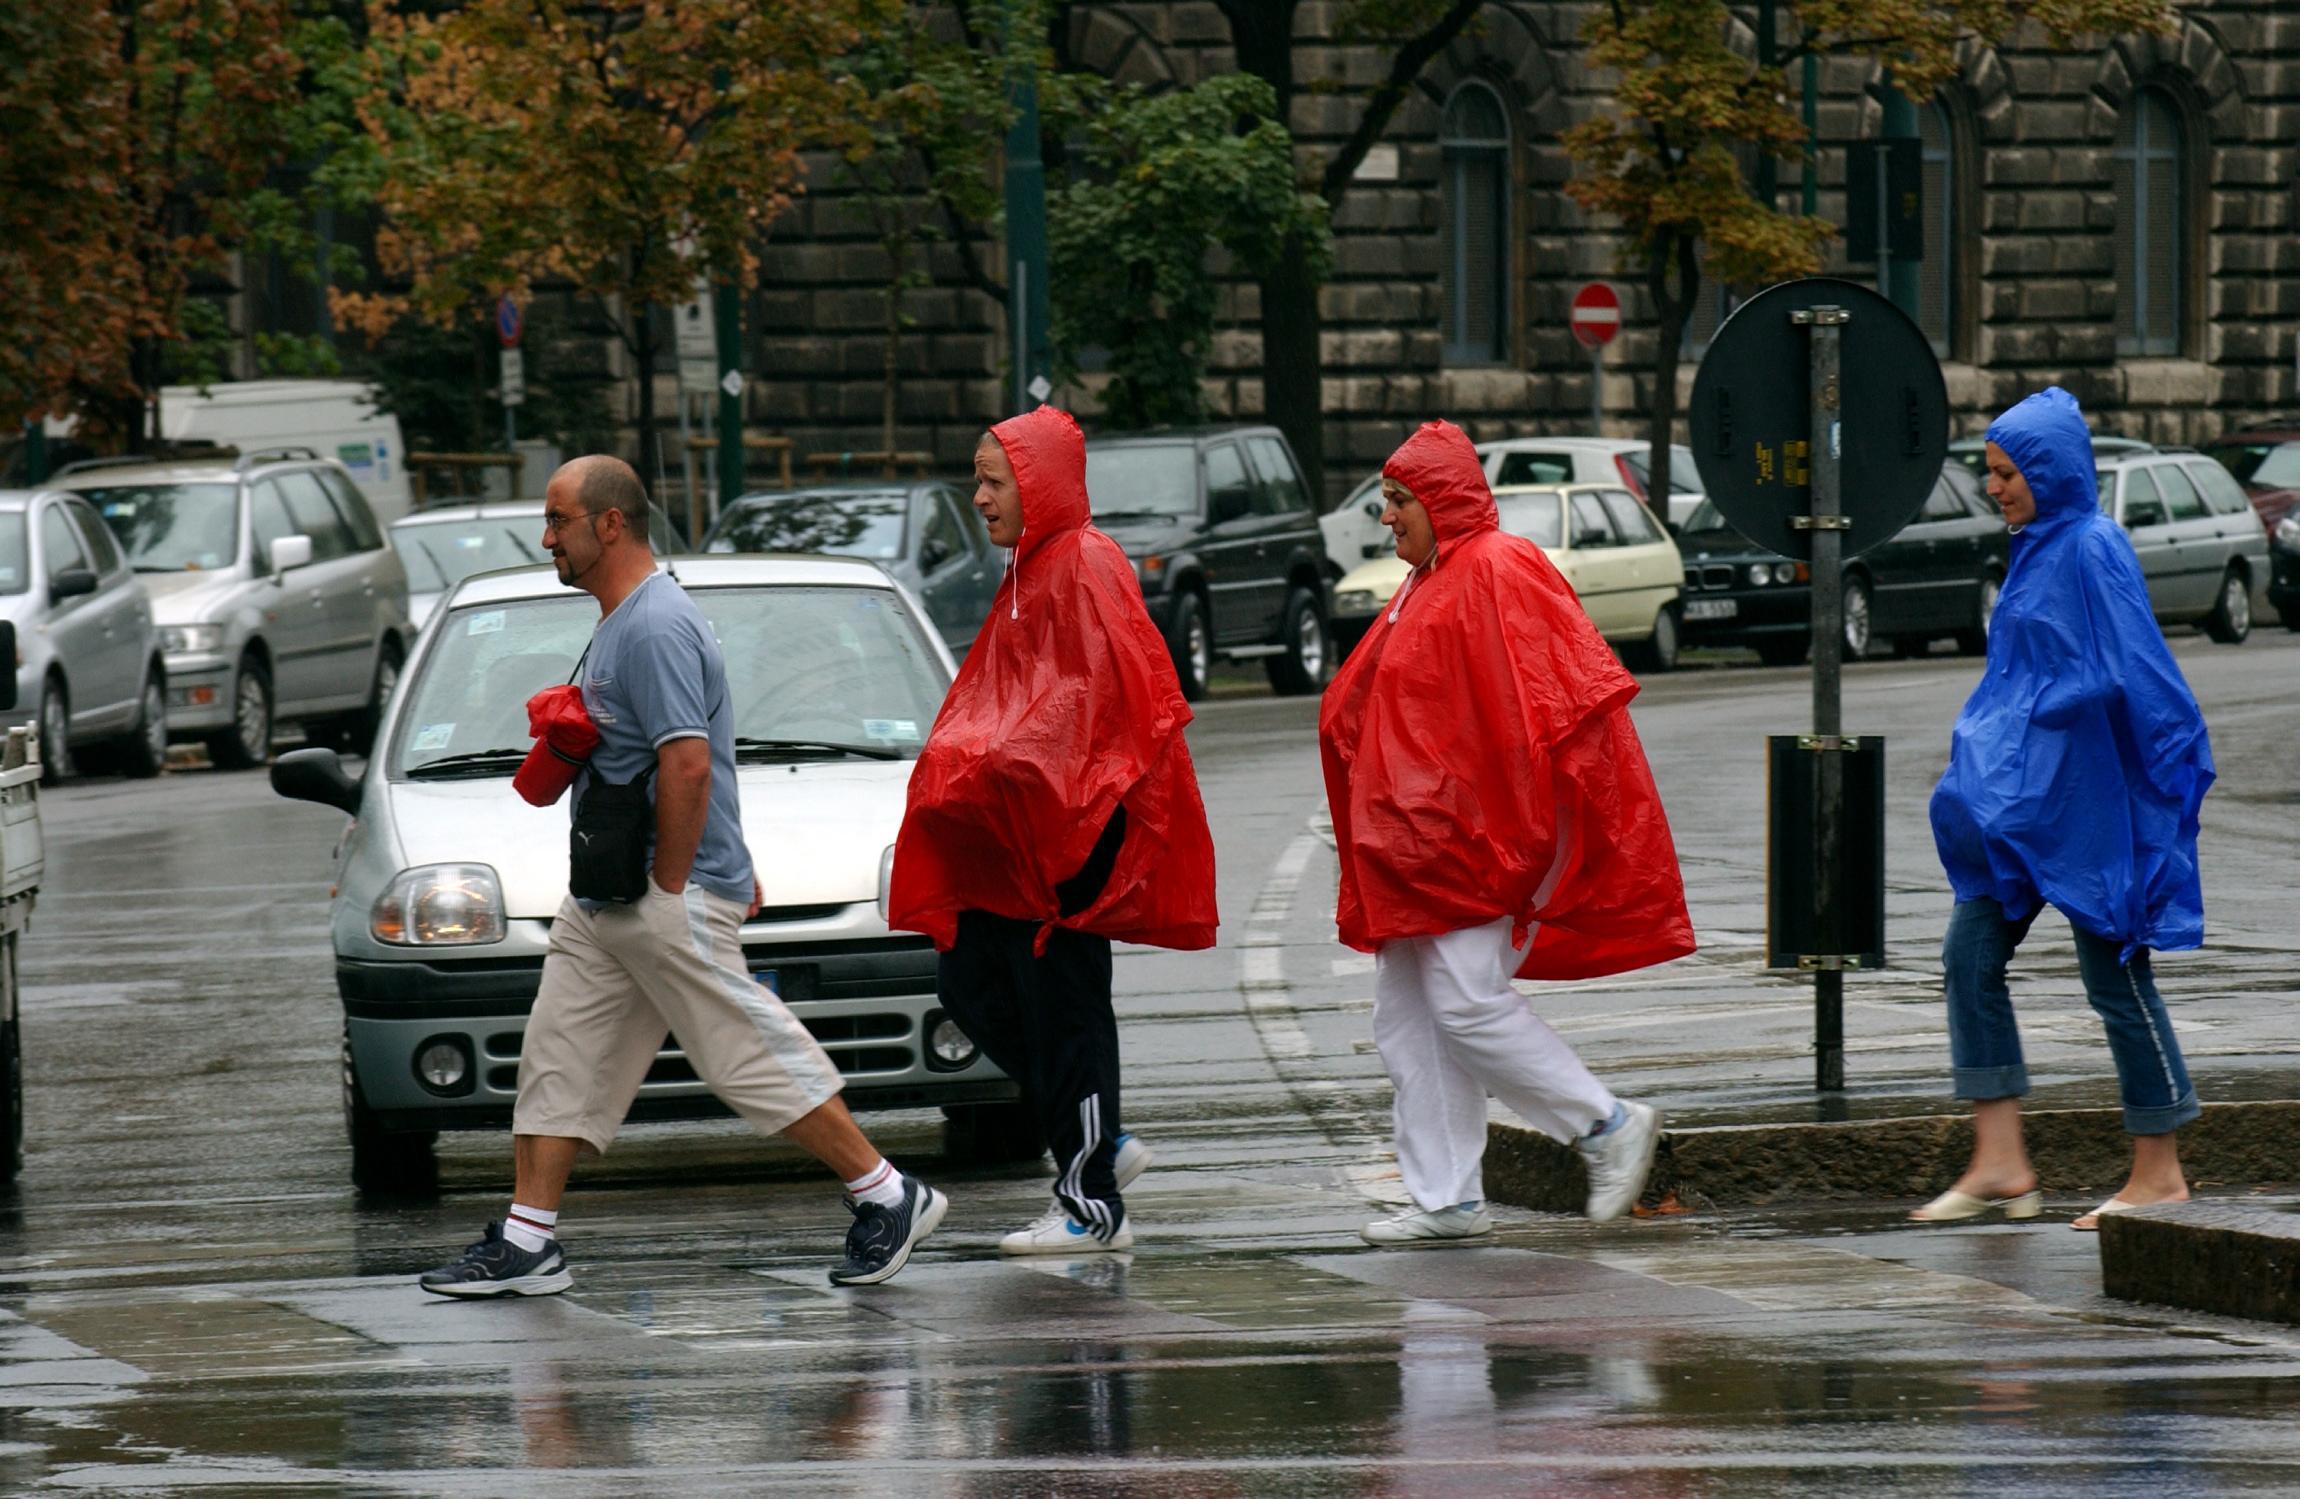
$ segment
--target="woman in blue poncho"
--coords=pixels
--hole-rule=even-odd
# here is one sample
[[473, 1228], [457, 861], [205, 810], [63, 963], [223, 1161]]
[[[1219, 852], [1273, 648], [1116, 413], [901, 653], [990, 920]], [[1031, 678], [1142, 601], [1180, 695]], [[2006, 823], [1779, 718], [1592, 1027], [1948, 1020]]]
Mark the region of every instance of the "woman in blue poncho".
[[2008, 960], [2046, 904], [2071, 921], [2083, 986], [2107, 1033], [2135, 1157], [2126, 1185], [2072, 1226], [2090, 1230], [2100, 1214], [2187, 1197], [2173, 1132], [2201, 1111], [2150, 969], [2150, 950], [2197, 948], [2203, 937], [2197, 854], [2198, 809], [2214, 774], [2203, 718], [2154, 621], [2140, 567], [2125, 534], [2098, 506], [2091, 440], [2073, 396], [2051, 387], [2003, 413], [1987, 431], [1988, 490], [2012, 530], [2009, 569], [1993, 620], [1985, 673], [1955, 723], [1949, 765], [1930, 803], [1936, 844], [1956, 897], [1943, 952], [1955, 1096], [1974, 1101], [1975, 1153], [1955, 1187], [1912, 1215], [1925, 1222], [1970, 1218], [1996, 1208], [2012, 1218], [2035, 1217], [2042, 1203], [2022, 1138], [2019, 1100], [2029, 1085], [2005, 977]]

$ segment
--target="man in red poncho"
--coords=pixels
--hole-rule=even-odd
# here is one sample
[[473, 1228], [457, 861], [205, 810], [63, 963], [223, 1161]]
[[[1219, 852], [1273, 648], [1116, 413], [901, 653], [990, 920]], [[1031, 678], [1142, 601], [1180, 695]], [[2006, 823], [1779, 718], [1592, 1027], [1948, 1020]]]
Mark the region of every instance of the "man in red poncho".
[[1628, 1210], [1643, 1189], [1660, 1131], [1656, 1110], [1616, 1099], [1511, 985], [1515, 978], [1580, 979], [1664, 962], [1694, 949], [1668, 822], [1625, 707], [1636, 690], [1560, 575], [1533, 542], [1503, 532], [1477, 454], [1459, 427], [1430, 421], [1383, 468], [1384, 515], [1412, 572], [1326, 692], [1320, 719], [1321, 750], [1340, 866], [1339, 931], [1348, 946], [1376, 953], [1375, 1036], [1395, 1089], [1394, 1117], [1401, 1171], [1416, 1208], [1362, 1230], [1375, 1244], [1470, 1238], [1490, 1232], [1480, 1178], [1490, 1093], [1535, 1128], [1580, 1150], [1589, 1174], [1588, 1216], [1602, 1222]]
[[1090, 525], [1083, 436], [1067, 413], [1046, 406], [997, 425], [977, 446], [975, 503], [994, 543], [1012, 549], [1007, 578], [916, 762], [890, 880], [890, 924], [929, 935], [941, 952], [938, 986], [942, 1004], [986, 1054], [1021, 1085], [1059, 1166], [1051, 1212], [1000, 1241], [1008, 1255], [1127, 1249], [1133, 1237], [1121, 1193], [1151, 1156], [1120, 1124], [1118, 1043], [1111, 994], [1111, 940], [1196, 950], [1212, 946], [1217, 921], [1212, 844], [1182, 730], [1191, 719], [1162, 639], [1148, 617], [1132, 567], [1118, 545]]

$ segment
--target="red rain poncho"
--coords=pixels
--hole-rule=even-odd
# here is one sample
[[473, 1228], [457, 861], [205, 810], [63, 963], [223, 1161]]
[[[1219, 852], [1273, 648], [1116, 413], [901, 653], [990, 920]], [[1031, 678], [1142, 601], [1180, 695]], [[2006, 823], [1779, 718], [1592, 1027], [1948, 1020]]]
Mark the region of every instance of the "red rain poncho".
[[1518, 977], [1565, 980], [1614, 973], [1680, 957], [1695, 948], [1680, 873], [1663, 807], [1625, 707], [1637, 690], [1559, 573], [1534, 543], [1499, 530], [1495, 504], [1470, 440], [1451, 423], [1427, 422], [1384, 467], [1428, 509], [1438, 543], [1436, 557], [1411, 575], [1326, 691], [1320, 719], [1321, 752], [1340, 865], [1338, 924], [1343, 942], [1369, 952], [1394, 939], [1440, 934], [1510, 917], [1517, 941], [1532, 922], [1539, 928]]
[[571, 683], [545, 688], [529, 699], [530, 734], [537, 740], [513, 778], [514, 788], [523, 799], [536, 806], [550, 806], [567, 790], [597, 747], [600, 735], [581, 699], [580, 689]]
[[[1163, 641], [1147, 615], [1132, 567], [1117, 544], [1089, 524], [1083, 437], [1068, 414], [1045, 406], [993, 428], [1018, 480], [1025, 529], [997, 599], [946, 699], [913, 771], [891, 876], [890, 924], [951, 947], [960, 911], [971, 909], [1042, 923], [1040, 945], [1055, 925], [1122, 940], [1190, 950], [1212, 946], [1217, 922], [1212, 844], [1183, 731], [1191, 719]], [[1055, 886], [1077, 874], [1120, 805], [1127, 813], [1123, 842], [1102, 893], [1082, 911], [1061, 917]]]

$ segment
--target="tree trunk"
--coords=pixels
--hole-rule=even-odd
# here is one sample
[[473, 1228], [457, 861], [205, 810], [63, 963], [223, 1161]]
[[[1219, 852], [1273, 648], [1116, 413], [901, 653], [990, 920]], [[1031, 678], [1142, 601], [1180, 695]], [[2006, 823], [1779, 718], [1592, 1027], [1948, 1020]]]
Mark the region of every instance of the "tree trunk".
[[639, 441], [637, 468], [643, 484], [653, 493], [660, 478], [659, 436], [656, 429], [655, 340], [651, 316], [652, 304], [641, 300], [633, 306], [635, 352], [639, 370], [637, 420]]
[[1326, 497], [1324, 484], [1321, 331], [1317, 282], [1304, 271], [1306, 257], [1289, 245], [1275, 270], [1260, 282], [1263, 343], [1262, 358], [1266, 415], [1286, 435], [1301, 465], [1308, 491], [1322, 509]]
[[[1673, 432], [1677, 411], [1677, 379], [1684, 332], [1701, 281], [1696, 242], [1690, 234], [1678, 233], [1648, 267], [1647, 283], [1658, 317], [1658, 340], [1653, 367], [1655, 381], [1650, 411], [1647, 503], [1659, 520], [1668, 520]], [[1673, 261], [1679, 287], [1673, 296], [1668, 285]]]

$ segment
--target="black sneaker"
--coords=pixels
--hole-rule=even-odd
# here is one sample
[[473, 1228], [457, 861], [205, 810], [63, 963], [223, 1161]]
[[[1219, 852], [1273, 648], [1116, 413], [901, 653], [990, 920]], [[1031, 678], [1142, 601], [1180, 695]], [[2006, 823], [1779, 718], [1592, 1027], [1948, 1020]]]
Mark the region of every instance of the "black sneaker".
[[919, 1180], [905, 1176], [903, 1204], [892, 1210], [869, 1202], [848, 1200], [855, 1219], [845, 1239], [845, 1262], [828, 1273], [833, 1285], [868, 1285], [889, 1280], [905, 1266], [914, 1246], [926, 1237], [940, 1222], [947, 1208], [947, 1197]]
[[423, 1273], [419, 1279], [420, 1289], [439, 1295], [470, 1298], [489, 1298], [509, 1295], [536, 1296], [562, 1293], [572, 1285], [561, 1248], [554, 1239], [536, 1251], [524, 1250], [503, 1236], [499, 1222], [488, 1222], [483, 1239], [469, 1246], [457, 1261]]

